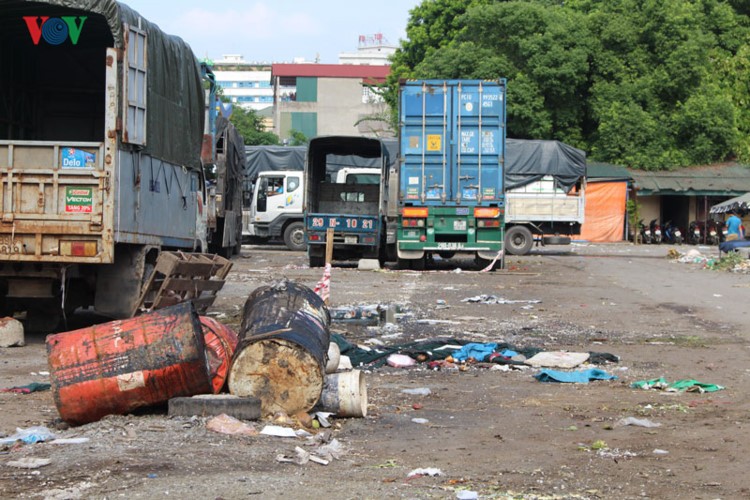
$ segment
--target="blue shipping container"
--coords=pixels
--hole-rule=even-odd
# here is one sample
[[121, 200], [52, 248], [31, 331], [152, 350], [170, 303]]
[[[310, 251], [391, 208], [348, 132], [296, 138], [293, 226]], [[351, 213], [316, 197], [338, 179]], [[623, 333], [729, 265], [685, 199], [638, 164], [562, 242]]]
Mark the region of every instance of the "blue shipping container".
[[400, 178], [399, 202], [401, 206], [477, 206], [504, 206], [503, 169], [505, 148], [506, 100], [505, 79], [493, 80], [416, 80], [403, 83], [400, 92], [400, 148], [402, 163]]

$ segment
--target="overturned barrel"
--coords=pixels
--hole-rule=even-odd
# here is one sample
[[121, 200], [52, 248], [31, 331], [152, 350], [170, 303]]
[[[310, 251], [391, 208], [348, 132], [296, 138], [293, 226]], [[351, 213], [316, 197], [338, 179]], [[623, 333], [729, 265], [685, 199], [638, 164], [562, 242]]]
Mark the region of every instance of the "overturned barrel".
[[261, 414], [266, 416], [282, 411], [291, 414], [312, 409], [322, 393], [330, 336], [329, 330], [330, 315], [322, 299], [309, 288], [291, 281], [283, 281], [273, 285], [261, 287], [252, 292], [245, 303], [239, 335], [239, 342], [233, 358], [228, 378], [228, 387], [231, 394], [244, 397], [253, 396], [261, 400]]
[[202, 327], [205, 345], [205, 349], [209, 374], [211, 378], [214, 394], [220, 393], [225, 385], [232, 357], [238, 343], [238, 338], [236, 333], [232, 329], [210, 317], [204, 316], [200, 316], [200, 322]]
[[138, 408], [168, 401], [172, 397], [211, 393], [212, 389], [204, 348], [204, 337], [198, 316], [191, 302], [185, 302], [133, 318], [105, 323], [82, 329], [47, 336], [46, 341], [54, 401], [62, 419], [70, 424], [77, 425], [95, 421], [109, 414], [124, 414]]

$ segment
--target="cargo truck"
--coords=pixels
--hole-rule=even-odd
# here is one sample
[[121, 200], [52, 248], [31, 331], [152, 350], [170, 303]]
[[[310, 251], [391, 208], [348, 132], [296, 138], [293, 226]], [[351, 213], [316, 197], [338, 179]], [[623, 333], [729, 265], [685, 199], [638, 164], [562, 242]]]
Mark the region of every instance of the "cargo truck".
[[[220, 244], [210, 225], [205, 167], [215, 173], [227, 159], [218, 157], [224, 146], [206, 123], [216, 110], [212, 81], [183, 40], [168, 35], [125, 5], [112, 0], [37, 0], [5, 0], [0, 11], [0, 51], [3, 67], [0, 77], [0, 161], [0, 315], [23, 314], [51, 329], [62, 314], [87, 306], [116, 319], [134, 314], [141, 289], [162, 250], [204, 251], [208, 245], [223, 248], [234, 246], [232, 229], [222, 231]], [[242, 208], [224, 205], [223, 220], [239, 216]], [[218, 204], [235, 196], [216, 191], [214, 199]]]
[[559, 245], [570, 244], [572, 236], [580, 234], [584, 220], [586, 176], [586, 156], [584, 152], [558, 141], [507, 139], [505, 179], [506, 195], [505, 230], [505, 251], [512, 255], [526, 255], [534, 245]]
[[306, 151], [306, 146], [246, 146], [246, 180], [243, 199], [243, 227], [242, 232], [244, 239], [253, 242], [266, 242], [281, 239], [290, 250], [301, 251], [306, 249], [302, 203], [303, 195], [303, 174]]
[[398, 212], [394, 221], [396, 231], [395, 242], [399, 268], [424, 269], [426, 260], [432, 253], [448, 259], [457, 254], [471, 254], [482, 268], [490, 264], [503, 248], [504, 234], [505, 197], [503, 181], [504, 173], [506, 106], [506, 87], [504, 79], [490, 81], [474, 80], [408, 80], [401, 83], [399, 91], [400, 165], [398, 189]]
[[[386, 218], [388, 199], [388, 181], [391, 162], [395, 157], [389, 150], [386, 141], [380, 139], [352, 136], [324, 136], [311, 139], [308, 149], [304, 181], [305, 185], [304, 208], [305, 226], [309, 263], [312, 268], [325, 265], [327, 229], [333, 229], [333, 260], [347, 260], [365, 258], [386, 261]], [[364, 165], [377, 165], [369, 171], [363, 170]]]

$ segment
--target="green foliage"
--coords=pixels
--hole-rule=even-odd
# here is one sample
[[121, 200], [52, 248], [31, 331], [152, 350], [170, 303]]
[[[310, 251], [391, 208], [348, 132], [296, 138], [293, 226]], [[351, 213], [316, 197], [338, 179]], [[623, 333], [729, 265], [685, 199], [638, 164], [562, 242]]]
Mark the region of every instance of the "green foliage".
[[300, 131], [291, 128], [290, 132], [290, 136], [288, 142], [288, 146], [300, 146], [308, 144], [309, 140], [305, 134]]
[[425, 0], [410, 12], [406, 39], [393, 57], [386, 99], [392, 110], [392, 125], [396, 126], [398, 80], [403, 78], [490, 79], [505, 77], [508, 81], [508, 136], [522, 138], [559, 139], [586, 150], [593, 159], [651, 170], [721, 161], [733, 158], [750, 159], [750, 2], [710, 0], [568, 0], [564, 2], [548, 0], [507, 1], [495, 0]]
[[246, 109], [239, 106], [233, 106], [230, 122], [235, 126], [237, 130], [243, 137], [245, 145], [276, 145], [280, 144], [279, 137], [275, 134], [271, 132], [267, 132], [263, 124], [263, 119], [253, 109]]

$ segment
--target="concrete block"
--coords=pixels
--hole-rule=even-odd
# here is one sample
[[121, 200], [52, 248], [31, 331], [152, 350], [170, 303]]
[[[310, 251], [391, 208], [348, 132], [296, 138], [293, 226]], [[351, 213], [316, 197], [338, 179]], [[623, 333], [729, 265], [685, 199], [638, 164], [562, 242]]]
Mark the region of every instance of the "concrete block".
[[381, 269], [379, 261], [376, 259], [360, 259], [358, 263], [358, 270], [379, 270]]
[[242, 397], [226, 394], [210, 394], [190, 397], [179, 397], [170, 399], [168, 403], [168, 416], [180, 416], [184, 417], [199, 416], [217, 416], [221, 414], [226, 414], [241, 420], [256, 420], [260, 418], [261, 410], [261, 403], [258, 398], [250, 396]]
[[0, 347], [7, 347], [24, 346], [25, 344], [23, 323], [11, 317], [4, 317], [0, 319]]

